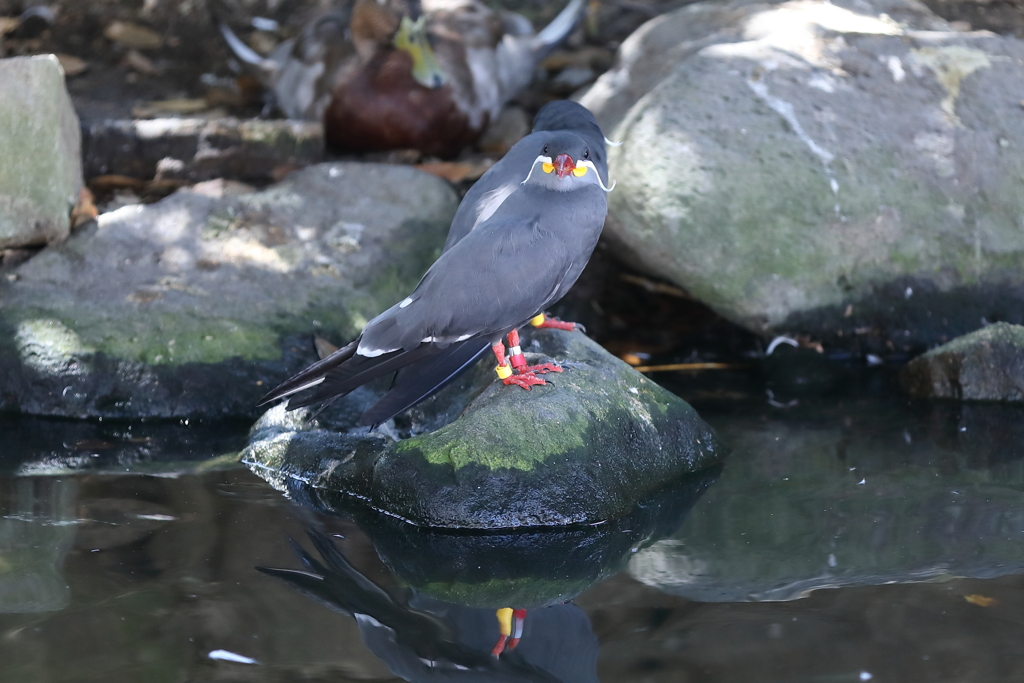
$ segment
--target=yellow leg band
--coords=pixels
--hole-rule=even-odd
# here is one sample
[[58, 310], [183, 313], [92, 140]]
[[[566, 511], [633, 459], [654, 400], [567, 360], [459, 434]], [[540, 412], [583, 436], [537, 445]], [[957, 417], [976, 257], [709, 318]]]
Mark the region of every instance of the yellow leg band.
[[512, 622], [513, 610], [510, 608], [501, 608], [496, 611], [496, 615], [499, 623], [500, 633], [505, 636], [509, 636], [512, 631]]
[[503, 380], [511, 376], [512, 374], [512, 369], [508, 364], [503, 366], [496, 366], [495, 371], [499, 378]]
[[545, 314], [541, 313], [536, 316], [530, 320], [530, 324], [535, 327], [539, 327], [544, 324], [546, 319]]

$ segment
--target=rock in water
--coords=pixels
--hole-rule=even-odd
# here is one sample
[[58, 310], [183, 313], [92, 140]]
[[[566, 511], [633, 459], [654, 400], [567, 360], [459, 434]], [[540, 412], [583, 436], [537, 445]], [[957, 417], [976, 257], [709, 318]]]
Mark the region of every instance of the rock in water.
[[43, 56], [0, 59], [0, 204], [0, 248], [39, 245], [64, 239], [69, 234], [71, 209], [75, 206], [82, 184], [80, 127], [64, 82], [64, 72], [55, 56]]
[[982, 317], [1024, 323], [1024, 123], [1019, 98], [1006, 95], [1024, 90], [1024, 41], [985, 32], [955, 32], [919, 3], [890, 0], [850, 3], [799, 0], [770, 5], [745, 2], [695, 4], [648, 22], [621, 46], [619, 67], [603, 75], [582, 100], [621, 147], [610, 149], [611, 176], [620, 184], [610, 196], [607, 232], [642, 268], [672, 280], [729, 319], [762, 334], [805, 333], [828, 343], [886, 352], [936, 344], [979, 327]]
[[[536, 344], [566, 371], [553, 377], [554, 386], [536, 386], [529, 392], [495, 383], [487, 363], [479, 364], [472, 383], [478, 393], [457, 419], [439, 428], [401, 441], [379, 434], [352, 434], [324, 429], [303, 420], [304, 411], [287, 413], [279, 406], [270, 410], [256, 425], [242, 460], [274, 486], [287, 491], [297, 480], [311, 487], [355, 496], [374, 508], [424, 527], [488, 529], [594, 523], [626, 514], [643, 497], [680, 476], [707, 468], [722, 456], [714, 434], [689, 405], [627, 366], [580, 333], [545, 330], [532, 333]], [[434, 414], [457, 414], [461, 393], [446, 390], [426, 404]]]
[[235, 194], [216, 182], [179, 192], [153, 205], [125, 207], [106, 214], [62, 244], [45, 249], [0, 284], [0, 409], [43, 415], [132, 418], [256, 417], [258, 399], [270, 388], [314, 359], [311, 336], [314, 330], [337, 342], [352, 337], [370, 317], [401, 299], [438, 255], [458, 201], [447, 182], [409, 167], [339, 162], [306, 168], [264, 191]]
[[961, 400], [1024, 401], [1024, 326], [1005, 323], [997, 323], [942, 345], [911, 361], [901, 373], [901, 381], [906, 390], [914, 396], [929, 398], [948, 398]]

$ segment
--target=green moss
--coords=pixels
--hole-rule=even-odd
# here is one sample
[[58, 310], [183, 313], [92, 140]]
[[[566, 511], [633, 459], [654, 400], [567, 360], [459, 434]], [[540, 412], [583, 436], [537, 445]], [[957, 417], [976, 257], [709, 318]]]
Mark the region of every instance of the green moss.
[[408, 439], [397, 446], [397, 452], [419, 451], [429, 463], [437, 465], [450, 465], [456, 470], [471, 464], [481, 465], [491, 469], [503, 468], [530, 471], [538, 463], [550, 457], [584, 447], [590, 421], [584, 412], [561, 410], [558, 415], [547, 416], [543, 428], [532, 429], [525, 427], [532, 422], [524, 419], [519, 412], [494, 405], [476, 412], [473, 420], [455, 422], [435, 432]]
[[494, 579], [481, 583], [441, 582], [429, 583], [416, 587], [420, 592], [437, 599], [471, 607], [497, 609], [507, 607], [515, 609], [525, 609], [546, 606], [567, 600], [589, 588], [594, 582], [593, 577], [583, 577], [576, 579], [557, 580], [532, 578]]

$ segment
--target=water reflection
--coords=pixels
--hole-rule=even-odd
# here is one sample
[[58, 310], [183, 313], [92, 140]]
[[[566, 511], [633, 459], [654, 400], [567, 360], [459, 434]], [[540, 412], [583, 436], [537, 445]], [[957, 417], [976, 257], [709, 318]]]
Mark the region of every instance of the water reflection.
[[64, 561], [75, 537], [77, 483], [72, 479], [57, 478], [47, 479], [0, 479], [0, 613], [27, 613], [60, 610], [68, 604], [70, 596], [63, 574]]
[[932, 580], [954, 577], [990, 578], [1024, 571], [1024, 411], [1019, 406], [940, 403], [911, 403], [901, 399], [810, 401], [788, 410], [762, 409], [708, 419], [733, 449], [720, 482], [674, 535], [637, 554], [629, 566], [632, 575], [647, 584], [697, 601], [783, 600], [798, 598], [818, 588]]
[[634, 552], [671, 532], [719, 475], [720, 467], [681, 480], [644, 501], [629, 516], [600, 525], [571, 529], [475, 534], [423, 530], [354, 505], [352, 500], [307, 487], [294, 487], [292, 497], [322, 512], [352, 516], [371, 540], [378, 555], [404, 586], [391, 590], [370, 579], [353, 566], [326, 535], [312, 528], [306, 532], [319, 557], [292, 542], [304, 570], [258, 567], [260, 571], [282, 579], [301, 592], [356, 619], [365, 645], [396, 675], [410, 681], [528, 681], [595, 682], [599, 646], [587, 615], [568, 601], [604, 577], [620, 571]]

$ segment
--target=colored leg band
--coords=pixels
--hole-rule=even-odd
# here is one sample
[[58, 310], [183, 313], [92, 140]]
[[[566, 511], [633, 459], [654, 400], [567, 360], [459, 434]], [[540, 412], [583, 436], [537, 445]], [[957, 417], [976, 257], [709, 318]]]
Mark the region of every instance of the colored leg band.
[[509, 377], [513, 374], [512, 369], [509, 365], [500, 365], [495, 367], [495, 371], [499, 378], [503, 380]]
[[514, 621], [514, 626], [512, 635], [514, 639], [518, 640], [522, 637], [524, 624], [526, 615], [526, 609], [518, 609], [513, 611]]
[[535, 327], [539, 327], [543, 325], [545, 321], [545, 314], [541, 313], [536, 316], [530, 320], [530, 324]]
[[496, 615], [499, 623], [500, 635], [507, 636], [511, 635], [512, 629], [512, 623], [513, 609], [509, 608], [501, 608], [496, 611]]
[[[513, 368], [517, 370], [527, 365], [525, 357], [521, 352], [517, 352], [510, 355], [509, 360]], [[515, 347], [516, 351], [518, 351], [518, 347]]]

